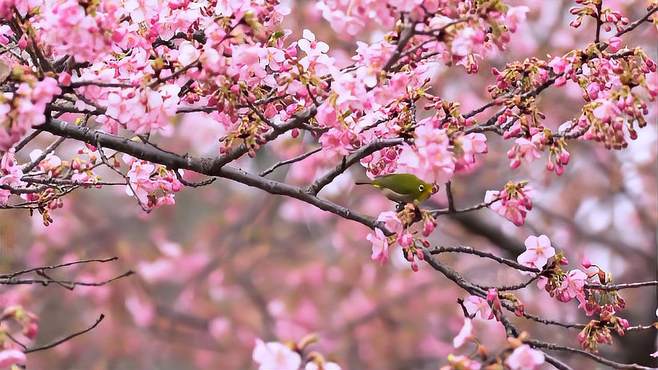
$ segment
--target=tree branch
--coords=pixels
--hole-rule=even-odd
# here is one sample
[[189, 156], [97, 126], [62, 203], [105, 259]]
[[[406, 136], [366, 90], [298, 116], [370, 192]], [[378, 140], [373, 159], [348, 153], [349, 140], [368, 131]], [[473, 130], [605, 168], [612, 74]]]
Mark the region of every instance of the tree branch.
[[59, 345], [76, 337], [84, 334], [92, 330], [98, 326], [102, 322], [105, 317], [104, 314], [101, 314], [94, 324], [86, 329], [72, 334], [60, 339], [46, 345], [41, 346], [28, 349], [23, 352], [26, 354], [45, 350], [50, 349]]

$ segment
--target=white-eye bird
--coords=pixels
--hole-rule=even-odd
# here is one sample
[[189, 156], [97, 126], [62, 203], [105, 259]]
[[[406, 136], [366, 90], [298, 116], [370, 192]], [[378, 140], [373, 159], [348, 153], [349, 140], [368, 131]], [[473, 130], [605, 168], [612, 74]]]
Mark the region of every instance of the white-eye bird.
[[398, 203], [420, 203], [428, 199], [434, 193], [438, 190], [438, 187], [424, 181], [412, 174], [392, 174], [380, 176], [375, 178], [371, 181], [363, 182], [356, 182], [356, 185], [362, 185], [366, 184], [371, 185], [380, 190], [389, 199]]

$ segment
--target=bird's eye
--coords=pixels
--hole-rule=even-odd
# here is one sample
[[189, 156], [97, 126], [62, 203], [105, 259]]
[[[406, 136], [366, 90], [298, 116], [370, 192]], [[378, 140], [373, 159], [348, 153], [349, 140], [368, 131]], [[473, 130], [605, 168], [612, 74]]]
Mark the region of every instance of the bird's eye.
[[419, 184], [418, 190], [421, 192], [423, 192], [425, 187], [424, 186], [422, 183], [420, 186]]

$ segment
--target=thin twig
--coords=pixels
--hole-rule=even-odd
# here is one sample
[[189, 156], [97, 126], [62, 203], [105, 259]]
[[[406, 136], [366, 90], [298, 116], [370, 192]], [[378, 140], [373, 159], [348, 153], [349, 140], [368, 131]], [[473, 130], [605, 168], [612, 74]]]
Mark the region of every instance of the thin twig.
[[462, 253], [476, 255], [484, 258], [488, 258], [493, 260], [499, 263], [507, 265], [514, 268], [518, 270], [536, 273], [540, 273], [542, 270], [535, 268], [526, 266], [512, 260], [498, 256], [492, 253], [479, 250], [467, 246], [447, 247], [440, 246], [428, 250], [429, 254], [436, 255], [444, 253]]
[[452, 213], [456, 212], [455, 206], [454, 199], [451, 187], [451, 181], [448, 181], [445, 185], [447, 198], [448, 202], [448, 210], [451, 214]]
[[319, 152], [323, 150], [323, 147], [319, 147], [287, 160], [280, 161], [274, 164], [270, 167], [260, 173], [259, 176], [264, 177], [271, 173], [278, 168], [282, 166], [290, 164], [301, 161], [309, 157], [314, 154]]
[[42, 270], [52, 270], [71, 266], [80, 264], [95, 263], [105, 263], [115, 261], [119, 258], [115, 256], [116, 257], [112, 257], [104, 259], [89, 259], [81, 260], [70, 262], [54, 265], [31, 268], [8, 274], [4, 274], [0, 275], [0, 278], [7, 279], [15, 277], [21, 275]]
[[103, 313], [99, 317], [93, 325], [81, 331], [77, 332], [55, 341], [46, 345], [41, 346], [28, 349], [23, 352], [26, 354], [44, 350], [50, 349], [59, 345], [76, 337], [84, 334], [96, 328], [105, 317]]

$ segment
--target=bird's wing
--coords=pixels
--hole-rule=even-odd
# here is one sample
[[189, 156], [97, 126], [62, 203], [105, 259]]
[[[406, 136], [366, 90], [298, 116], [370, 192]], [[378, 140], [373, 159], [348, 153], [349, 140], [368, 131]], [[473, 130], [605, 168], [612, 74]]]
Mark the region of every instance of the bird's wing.
[[407, 194], [401, 194], [387, 188], [381, 188], [382, 193], [390, 200], [397, 202], [407, 203], [413, 201], [413, 195]]

